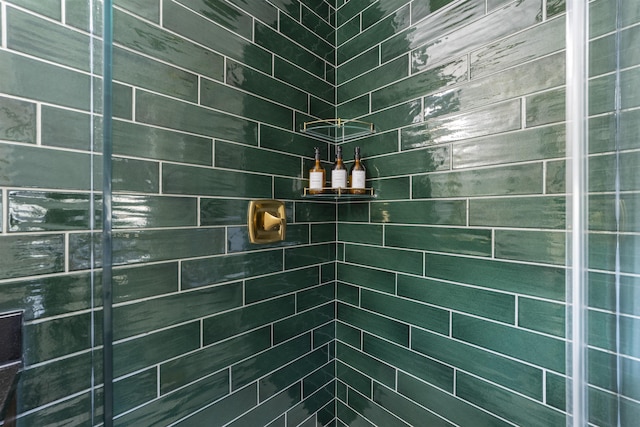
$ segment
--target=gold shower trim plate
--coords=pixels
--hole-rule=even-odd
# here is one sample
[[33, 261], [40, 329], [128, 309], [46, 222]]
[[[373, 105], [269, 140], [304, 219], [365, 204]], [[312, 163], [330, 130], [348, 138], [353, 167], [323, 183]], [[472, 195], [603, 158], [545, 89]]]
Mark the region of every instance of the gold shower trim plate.
[[284, 202], [272, 199], [262, 199], [249, 201], [248, 214], [248, 226], [250, 242], [258, 244], [267, 243], [271, 243], [284, 240], [286, 232], [286, 212]]

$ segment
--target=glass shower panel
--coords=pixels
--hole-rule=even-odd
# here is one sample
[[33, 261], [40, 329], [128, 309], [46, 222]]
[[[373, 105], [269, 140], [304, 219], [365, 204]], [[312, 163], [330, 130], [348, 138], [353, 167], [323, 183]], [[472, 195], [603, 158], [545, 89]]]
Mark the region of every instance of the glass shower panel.
[[0, 49], [0, 201], [2, 216], [0, 223], [0, 313], [19, 310], [24, 314], [22, 368], [17, 387], [17, 403], [4, 414], [5, 425], [35, 426], [48, 425], [99, 425], [102, 421], [102, 355], [100, 241], [102, 200], [102, 99], [101, 2], [94, 0], [70, 0], [54, 1], [8, 0], [0, 2], [0, 19], [2, 30]]

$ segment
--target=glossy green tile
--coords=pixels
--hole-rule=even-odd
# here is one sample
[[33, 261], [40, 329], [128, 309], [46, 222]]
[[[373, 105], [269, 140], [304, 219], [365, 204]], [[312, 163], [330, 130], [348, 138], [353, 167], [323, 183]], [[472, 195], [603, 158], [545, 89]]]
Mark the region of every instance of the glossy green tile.
[[[6, 37], [7, 47], [13, 50], [84, 71], [89, 71], [91, 66], [91, 53], [90, 49], [92, 40], [80, 32], [72, 31], [68, 28], [34, 16], [12, 8], [7, 8], [7, 33]], [[101, 47], [96, 44], [97, 49]]]
[[172, 394], [159, 397], [148, 404], [140, 408], [114, 420], [114, 425], [118, 426], [137, 425], [150, 425], [175, 422], [201, 408], [229, 394], [229, 376], [227, 370], [205, 378], [176, 391]]
[[416, 351], [443, 363], [466, 371], [502, 385], [536, 399], [542, 399], [543, 385], [542, 370], [512, 359], [459, 342], [453, 341], [445, 337], [425, 331], [412, 329], [411, 348]]
[[309, 225], [288, 225], [285, 240], [276, 243], [266, 244], [255, 244], [250, 242], [248, 231], [246, 226], [240, 227], [227, 227], [227, 247], [228, 253], [232, 253], [250, 251], [255, 251], [273, 248], [279, 248], [304, 244], [309, 244]]
[[335, 243], [325, 243], [323, 244], [317, 244], [304, 247], [292, 248], [285, 249], [284, 263], [287, 270], [305, 266], [334, 261], [336, 256]]
[[638, 88], [640, 81], [640, 68], [636, 67], [623, 71], [620, 76], [621, 100], [622, 108], [631, 108], [640, 106], [640, 91]]
[[466, 225], [466, 203], [461, 200], [450, 201], [446, 200], [431, 200], [427, 201], [411, 201], [377, 202], [371, 203], [371, 222], [397, 223], [445, 225]]
[[117, 377], [149, 367], [154, 367], [163, 362], [200, 348], [200, 322], [191, 322], [183, 325], [144, 335], [135, 339], [115, 344], [113, 353], [114, 375]]
[[565, 337], [566, 321], [565, 313], [567, 309], [565, 305], [561, 304], [521, 297], [518, 300], [518, 326], [544, 333], [560, 337]]
[[226, 83], [230, 85], [246, 91], [299, 110], [306, 111], [308, 104], [308, 98], [307, 94], [284, 83], [274, 79], [266, 74], [261, 73], [234, 61], [227, 61], [226, 72]]
[[[554, 425], [558, 426], [566, 424], [565, 414], [555, 410], [541, 403], [520, 397], [505, 390], [463, 373], [459, 373], [457, 377], [457, 394], [458, 396], [517, 424], [526, 423], [536, 419], [541, 425]], [[504, 404], [509, 401], [509, 405]]]
[[[263, 52], [268, 52], [273, 53], [295, 64], [315, 76], [321, 78], [324, 76], [324, 61], [319, 57], [306, 50], [302, 49], [298, 45], [270, 27], [257, 22], [255, 25], [254, 39], [256, 44], [264, 49]], [[300, 87], [297, 82], [290, 81], [295, 86], [304, 90], [304, 87]], [[281, 76], [277, 73], [274, 75], [282, 80]], [[262, 71], [269, 72], [271, 69], [262, 69]], [[283, 61], [279, 61], [275, 63], [280, 62], [282, 67]]]
[[131, 267], [126, 267], [114, 268], [112, 272], [112, 278], [113, 298], [114, 302], [121, 302], [175, 292], [178, 290], [178, 262], [171, 262], [169, 263], [156, 264]]
[[[91, 408], [95, 399], [103, 399], [100, 390], [95, 393], [89, 392], [81, 393], [74, 397], [60, 401], [51, 405], [39, 408], [34, 411], [22, 416], [20, 420], [21, 425], [33, 427], [56, 423], [66, 423], [72, 419], [76, 421], [90, 423], [92, 418], [91, 412], [86, 409]], [[97, 414], [101, 414], [102, 408], [97, 408]]]
[[127, 411], [135, 407], [152, 400], [157, 397], [157, 370], [153, 368], [114, 382], [114, 414], [119, 414]]
[[[433, 114], [438, 114], [438, 107], [433, 108], [427, 104], [425, 108], [425, 120], [424, 124], [409, 127], [402, 130], [402, 139], [401, 148], [405, 150], [446, 142], [478, 137], [521, 129], [521, 101], [517, 99], [488, 107], [484, 109], [458, 115], [429, 117]], [[453, 111], [458, 111], [454, 101]], [[425, 105], [431, 100], [425, 98]]]
[[213, 23], [206, 18], [195, 13], [171, 1], [163, 0], [163, 27], [207, 47], [220, 54], [242, 62], [264, 72], [269, 72], [271, 68], [271, 55], [267, 51], [243, 38], [239, 37], [230, 31]]
[[116, 120], [113, 124], [113, 148], [114, 154], [148, 158], [206, 165], [212, 165], [212, 139], [199, 137], [157, 128]]
[[[380, 65], [379, 58], [379, 48], [376, 46], [362, 53], [358, 53], [355, 57], [337, 67], [336, 82], [340, 85], [356, 77], [376, 68]], [[356, 20], [357, 26], [360, 22]]]
[[274, 323], [273, 328], [273, 340], [274, 344], [278, 344], [305, 332], [320, 326], [334, 319], [335, 311], [333, 302], [321, 306], [304, 312], [283, 320]]
[[388, 411], [396, 415], [408, 423], [413, 426], [424, 424], [431, 426], [451, 426], [454, 425], [421, 407], [393, 390], [376, 383], [373, 387], [373, 401]]
[[442, 307], [446, 309], [452, 309], [507, 323], [514, 323], [515, 301], [514, 296], [502, 293], [494, 292], [432, 280], [402, 275], [398, 275], [397, 294], [404, 297]]
[[336, 109], [337, 113], [335, 114], [339, 117], [359, 117], [368, 114], [370, 111], [370, 97], [369, 93], [364, 95], [345, 102], [337, 106]]
[[220, 0], [178, 0], [178, 2], [195, 12], [240, 35], [247, 39], [251, 38], [252, 19], [250, 16], [234, 6]]
[[323, 59], [333, 63], [334, 50], [333, 41], [334, 40], [328, 41], [308, 29], [297, 21], [298, 17], [297, 15], [295, 20], [285, 15], [280, 15], [279, 28], [280, 33], [281, 33], [293, 41], [306, 48]]
[[[465, 40], [465, 44], [448, 42], [449, 36], [438, 35], [433, 41], [425, 39], [423, 33], [430, 33], [434, 28], [425, 29], [418, 24], [421, 31], [409, 35], [408, 44], [412, 47], [427, 42], [411, 52], [414, 70], [423, 69], [443, 60], [463, 54], [470, 48], [477, 48], [495, 40], [518, 32], [541, 22], [542, 11], [540, 3], [536, 1], [525, 1], [518, 3], [512, 3], [498, 10], [472, 22], [456, 30], [455, 37]], [[468, 13], [454, 18], [462, 20], [469, 17]], [[383, 58], [387, 58], [384, 44], [382, 48]], [[473, 15], [477, 14], [477, 10], [469, 14]]]
[[410, 325], [419, 327], [444, 334], [447, 334], [449, 330], [449, 311], [419, 303], [363, 289], [361, 295], [360, 307], [406, 323]]
[[339, 303], [337, 310], [337, 319], [341, 321], [368, 332], [382, 337], [395, 343], [408, 347], [409, 343], [409, 325], [354, 307]]
[[376, 359], [371, 357], [364, 353], [338, 342], [336, 352], [337, 360], [353, 368], [375, 380], [389, 387], [395, 387], [396, 380], [396, 372], [393, 367]]
[[234, 117], [224, 113], [218, 112], [202, 107], [178, 101], [142, 91], [136, 91], [136, 119], [140, 122], [198, 134], [204, 136], [209, 136], [253, 145], [257, 145], [257, 124], [248, 120]]
[[245, 302], [250, 303], [310, 288], [319, 284], [319, 268], [314, 266], [292, 271], [281, 272], [262, 277], [247, 280], [245, 284]]
[[[9, 94], [87, 111], [90, 107], [90, 78], [86, 74], [77, 72], [6, 51], [1, 51], [0, 56], [0, 72], [4, 77], [0, 83], [0, 91], [5, 94]], [[56, 81], [56, 85], [49, 84], [50, 81]], [[43, 74], [49, 77], [46, 79], [42, 79]]]
[[[640, 248], [640, 236], [632, 234], [600, 234], [593, 233], [589, 234], [588, 260], [590, 268], [602, 270], [614, 271], [618, 270], [624, 273], [637, 274], [640, 270], [637, 262], [638, 256], [638, 248]], [[616, 260], [616, 247], [619, 247], [619, 255], [618, 260]], [[615, 266], [619, 263], [619, 267]]]
[[0, 278], [5, 279], [26, 276], [55, 273], [64, 271], [65, 245], [64, 236], [60, 234], [48, 234], [44, 235], [34, 235], [0, 236]]
[[610, 35], [590, 41], [589, 46], [589, 76], [597, 76], [615, 70], [616, 66], [616, 41], [614, 35]]
[[34, 365], [42, 362], [89, 349], [92, 344], [92, 313], [84, 313], [71, 316], [49, 320], [44, 322], [23, 325], [24, 340], [23, 345], [23, 362], [27, 365]]
[[563, 301], [565, 294], [565, 271], [560, 267], [556, 267], [521, 264], [501, 261], [432, 254], [426, 254], [426, 276], [433, 278], [480, 286], [485, 288], [522, 294], [555, 300]]
[[246, 216], [249, 202], [248, 200], [235, 199], [209, 198], [202, 198], [200, 201], [200, 223], [202, 226], [221, 225], [236, 225], [245, 224], [247, 220]]
[[450, 167], [450, 151], [448, 146], [441, 146], [399, 153], [367, 159], [367, 170], [368, 176], [374, 178], [408, 174], [429, 172], [441, 170], [448, 170]]
[[[375, 91], [371, 95], [371, 108], [374, 110], [381, 109], [395, 104], [415, 99], [424, 94], [432, 92], [467, 79], [467, 73], [468, 65], [466, 57], [463, 57], [426, 71], [414, 74], [407, 78]], [[397, 77], [393, 80], [398, 80]], [[379, 68], [382, 69], [387, 66]]]
[[375, 403], [371, 401], [369, 396], [366, 397], [352, 390], [348, 390], [348, 399], [349, 407], [355, 410], [355, 411], [368, 419], [376, 420], [377, 425], [383, 425], [405, 427], [410, 427], [410, 425], [404, 422], [398, 417], [386, 411]]
[[21, 398], [18, 402], [18, 409], [19, 413], [25, 412], [74, 394], [90, 388], [92, 376], [93, 358], [101, 358], [102, 354], [99, 350], [95, 352], [85, 352], [34, 367], [26, 367], [22, 370], [19, 381], [19, 385], [21, 392]]
[[327, 355], [325, 350], [321, 349], [308, 354], [297, 360], [258, 380], [259, 390], [259, 399], [261, 402], [278, 393], [292, 385], [321, 367], [327, 363]]
[[[92, 149], [92, 131], [101, 132], [101, 120], [96, 117], [92, 124], [92, 119], [90, 115], [43, 105], [41, 108], [41, 141], [43, 145], [53, 146], [88, 151]], [[101, 141], [95, 141], [95, 145], [101, 145]]]
[[495, 36], [493, 43], [471, 52], [471, 77], [475, 78], [503, 70], [546, 55], [564, 49], [565, 45], [565, 20], [561, 18], [550, 20], [503, 39]]
[[131, 195], [114, 195], [113, 200], [112, 223], [114, 228], [143, 228], [197, 226], [197, 198]]
[[[565, 60], [564, 53], [560, 52], [498, 73], [472, 80], [468, 83], [427, 96], [424, 100], [427, 114], [432, 115], [462, 111], [501, 101], [564, 85], [565, 71]], [[510, 103], [519, 103], [515, 100]]]
[[564, 0], [550, 0], [547, 4], [547, 16], [550, 17], [555, 16], [562, 13], [566, 11], [566, 1]]
[[495, 258], [516, 260], [549, 264], [561, 265], [565, 264], [566, 250], [565, 246], [567, 235], [563, 232], [523, 231], [509, 230], [495, 230]]
[[[94, 280], [97, 287], [100, 283], [100, 276], [92, 278], [89, 273], [39, 277], [26, 280], [18, 280], [2, 283], [2, 298], [0, 298], [0, 311], [5, 312], [18, 309], [23, 310], [23, 316], [26, 321], [47, 317], [54, 316], [87, 309], [91, 307], [92, 289], [92, 280]], [[59, 298], [63, 294], [66, 298]]]
[[[510, 326], [496, 324], [454, 313], [452, 319], [452, 336], [457, 339], [531, 363], [563, 374], [565, 367], [565, 344], [563, 340], [553, 338], [514, 328]], [[506, 341], [505, 337], [510, 337]]]
[[[357, 426], [366, 427], [375, 427], [375, 425], [359, 414], [353, 410], [341, 401], [336, 402], [337, 427]], [[345, 399], [346, 402], [346, 396]]]
[[336, 378], [343, 382], [351, 388], [368, 397], [371, 398], [372, 390], [372, 379], [343, 363], [337, 360], [336, 367]]
[[433, 13], [434, 13], [443, 7], [452, 2], [452, 0], [430, 0], [420, 3], [412, 4], [411, 18], [413, 23], [415, 23]]
[[245, 0], [229, 0], [229, 2], [242, 9], [262, 22], [275, 28], [277, 27], [278, 13], [277, 9], [269, 3], [259, 2], [249, 2]]
[[378, 247], [372, 247], [349, 244], [345, 246], [345, 261], [352, 263], [395, 271], [416, 274], [423, 274], [423, 257], [421, 252], [397, 249]]
[[297, 19], [300, 15], [300, 11], [301, 7], [300, 2], [288, 0], [275, 0], [271, 2], [277, 7], [277, 8], [286, 13], [292, 17]]
[[242, 305], [242, 288], [240, 283], [225, 285], [195, 291], [178, 293], [132, 304], [119, 306], [114, 308], [113, 323], [114, 339], [119, 340], [127, 337], [147, 333], [157, 329], [164, 328], [235, 308]]
[[457, 2], [453, 7], [448, 9], [442, 13], [433, 15], [419, 22], [414, 22], [412, 26], [394, 36], [383, 41], [381, 45], [381, 57], [383, 62], [408, 52], [413, 49], [423, 45], [429, 41], [435, 39], [440, 35], [456, 30], [474, 20], [481, 17], [485, 14], [485, 2], [478, 0], [469, 0], [461, 2]]
[[295, 202], [295, 222], [332, 222], [336, 220], [336, 207], [334, 203], [301, 202]]
[[640, 126], [640, 111], [636, 110], [632, 110], [630, 111], [624, 111], [620, 113], [620, 129], [618, 132], [619, 143], [622, 148], [639, 148], [640, 143], [635, 136], [638, 134], [638, 130]]
[[8, 197], [9, 231], [19, 232], [42, 231], [79, 230], [90, 228], [91, 208], [95, 210], [93, 215], [98, 224], [100, 223], [101, 202], [97, 199], [95, 207], [91, 205], [90, 195], [83, 193], [59, 193], [35, 191], [8, 191]]
[[322, 79], [322, 75], [318, 77], [279, 58], [275, 58], [274, 63], [274, 76], [279, 79], [285, 81], [302, 90], [313, 94], [324, 101], [334, 103], [334, 87], [326, 81]]
[[345, 302], [359, 307], [360, 299], [360, 288], [342, 283], [338, 282], [337, 287], [336, 297], [339, 302]]
[[469, 226], [486, 226], [536, 228], [563, 229], [565, 225], [565, 198], [560, 196], [541, 196], [539, 197], [518, 197], [479, 199], [470, 199], [469, 204]]
[[335, 242], [336, 236], [336, 223], [330, 223], [328, 224], [311, 224], [311, 243], [318, 243]]
[[260, 275], [282, 271], [283, 267], [282, 262], [282, 251], [277, 249], [263, 252], [219, 256], [212, 258], [206, 258], [183, 261], [181, 268], [181, 283], [183, 289], [190, 289], [222, 282], [248, 278], [252, 276]]
[[10, 141], [29, 143], [36, 143], [36, 138], [37, 126], [36, 105], [32, 103], [8, 98], [0, 97], [0, 139]]
[[236, 337], [217, 344], [205, 347], [197, 351], [161, 364], [159, 371], [160, 375], [159, 388], [161, 394], [166, 394], [189, 383], [216, 371], [222, 370], [228, 377], [228, 366], [262, 351], [270, 347], [270, 337], [269, 328], [261, 328], [261, 329]]
[[369, 222], [369, 203], [365, 203], [349, 202], [351, 203], [338, 204], [338, 221], [361, 222]]
[[257, 404], [257, 384], [252, 384], [227, 396], [213, 404], [207, 406], [198, 412], [191, 414], [176, 425], [184, 427], [199, 426], [205, 426], [210, 424], [212, 419], [222, 424], [229, 422], [250, 410]]
[[260, 125], [260, 145], [261, 147], [296, 155], [305, 156], [310, 159], [314, 152], [314, 147], [319, 147], [321, 152], [321, 159], [328, 159], [328, 144], [323, 142], [316, 141], [308, 137], [297, 132], [291, 132], [269, 126]]
[[530, 96], [525, 99], [526, 111], [526, 126], [530, 127], [559, 122], [565, 121], [565, 113], [566, 107], [565, 102], [566, 94], [564, 88]]
[[260, 303], [250, 305], [204, 319], [202, 323], [203, 327], [202, 337], [204, 345], [211, 344], [250, 330], [262, 326], [291, 315], [295, 313], [295, 300], [293, 296], [287, 296]]
[[622, 25], [627, 25], [636, 22], [640, 21], [640, 10], [638, 7], [638, 5], [631, 1], [626, 1], [621, 4], [621, 13]]
[[103, 11], [101, 3], [93, 3], [82, 0], [66, 0], [64, 12], [65, 13], [64, 20], [66, 24], [88, 32], [92, 30], [94, 34], [102, 34]]
[[616, 180], [619, 180], [620, 191], [634, 191], [639, 188], [638, 179], [637, 163], [640, 159], [640, 153], [636, 152], [625, 152], [618, 155], [613, 154], [609, 155], [591, 156], [589, 160], [589, 191], [594, 192], [613, 191], [616, 187]]
[[61, 0], [53, 0], [49, 2], [43, 3], [38, 0], [13, 0], [10, 2], [16, 5], [30, 10], [56, 20], [61, 20], [62, 16], [61, 11]]
[[410, 198], [410, 177], [396, 177], [398, 178], [376, 179], [371, 181], [371, 187], [374, 188], [377, 200], [406, 199]]
[[113, 190], [118, 191], [130, 191], [152, 193], [159, 193], [159, 181], [160, 169], [158, 163], [126, 158], [118, 158], [114, 157], [112, 164], [112, 182]]
[[[338, 48], [337, 53], [337, 59], [339, 64], [344, 62], [371, 47], [396, 34], [409, 27], [410, 23], [410, 9], [408, 4], [390, 15], [370, 26], [364, 31]], [[383, 62], [391, 58], [389, 57], [384, 57]]]
[[615, 82], [615, 76], [610, 74], [590, 79], [588, 88], [589, 96], [588, 110], [590, 115], [600, 114], [614, 111], [615, 98], [614, 94]]
[[[299, 385], [297, 384], [286, 389], [265, 402], [262, 402], [257, 406], [241, 416], [228, 425], [230, 427], [254, 426], [285, 427], [284, 420], [284, 416], [278, 417], [301, 400], [301, 394]], [[208, 424], [212, 421], [208, 419]], [[271, 424], [272, 420], [275, 423]]]
[[113, 82], [112, 90], [113, 94], [112, 98], [113, 104], [113, 117], [115, 118], [133, 120], [133, 89], [134, 88]]
[[311, 350], [311, 334], [305, 334], [289, 341], [275, 346], [249, 359], [233, 365], [231, 368], [232, 390], [236, 390], [273, 371], [274, 371], [305, 354]]
[[[219, 254], [224, 252], [224, 229], [171, 229], [167, 230], [114, 231], [112, 237], [113, 241], [112, 248], [114, 265], [157, 261]], [[95, 252], [96, 260], [101, 258], [101, 240], [100, 235], [83, 234], [71, 234], [69, 238], [70, 256], [69, 262], [71, 270], [87, 268], [91, 265], [91, 249]]]
[[[459, 399], [452, 395], [419, 380], [400, 372], [398, 374], [398, 392], [424, 407], [431, 408], [436, 408], [438, 415], [444, 417], [457, 425], [472, 425], [476, 424], [486, 426], [505, 426], [509, 424]], [[374, 397], [379, 396], [380, 388], [374, 389]]]
[[295, 177], [300, 176], [301, 164], [299, 157], [282, 154], [246, 146], [216, 141], [214, 158], [216, 167], [232, 169], [243, 171], [282, 175]]
[[[408, 73], [408, 58], [404, 56], [395, 60], [376, 68], [349, 81], [339, 86], [337, 90], [337, 102], [342, 103], [360, 96], [375, 89], [406, 77]], [[388, 93], [394, 89], [383, 89], [383, 93], [374, 98], [375, 92], [372, 95], [372, 108], [375, 109], [408, 100], [417, 98], [416, 93], [406, 99], [401, 95], [394, 98]], [[398, 91], [403, 91], [401, 87]], [[395, 85], [390, 87], [395, 88]]]
[[340, 26], [353, 17], [358, 14], [364, 9], [371, 4], [374, 3], [374, 0], [350, 0], [352, 1], [337, 0], [336, 6], [337, 12], [337, 26]]
[[338, 240], [347, 242], [371, 244], [378, 245], [382, 244], [383, 229], [381, 225], [357, 224], [348, 224], [340, 223], [338, 226]]
[[452, 147], [452, 161], [454, 169], [535, 160], [539, 160], [564, 156], [566, 135], [564, 125], [555, 125], [522, 130], [515, 133], [509, 133], [502, 135], [495, 135], [488, 137], [483, 137], [455, 144]]
[[[203, 80], [200, 85], [200, 103], [205, 106], [220, 110], [236, 115], [288, 129], [293, 129], [293, 114], [292, 110], [264, 99], [217, 82], [209, 80]], [[245, 142], [241, 140], [238, 142]]]
[[339, 46], [348, 40], [357, 35], [360, 31], [360, 16], [356, 16], [350, 20], [336, 30], [336, 45]]
[[620, 295], [620, 313], [634, 315], [640, 314], [640, 303], [637, 297], [638, 293], [638, 279], [632, 276], [621, 275], [617, 280], [614, 273], [608, 274], [591, 272], [588, 277], [589, 282], [588, 295], [588, 299], [589, 307], [612, 311], [616, 311], [616, 295], [618, 291]]
[[190, 167], [182, 165], [164, 164], [163, 168], [162, 187], [165, 194], [177, 194], [211, 196], [271, 198], [271, 177], [262, 175], [207, 168]]
[[385, 227], [385, 246], [432, 251], [481, 256], [491, 256], [492, 252], [492, 235], [490, 230], [480, 230], [468, 229], [414, 226], [402, 226], [390, 225]]
[[305, 290], [297, 293], [296, 298], [296, 304], [299, 312], [331, 301], [335, 300], [335, 287], [333, 283], [329, 283], [324, 285]]
[[401, 370], [417, 377], [439, 388], [453, 393], [454, 381], [454, 369], [451, 367], [437, 361], [423, 357], [422, 355], [402, 347], [390, 343], [365, 333], [363, 344], [363, 350], [374, 357], [388, 363]]
[[148, 20], [155, 22], [159, 22], [160, 18], [160, 4], [154, 2], [150, 2], [143, 0], [115, 0], [114, 3], [119, 6], [136, 14]]
[[[336, 369], [334, 359], [303, 379], [303, 396], [306, 398], [324, 388], [330, 388], [332, 391], [332, 395], [335, 395], [334, 387], [335, 373]], [[324, 348], [322, 353], [325, 358], [328, 358], [328, 352], [326, 348]]]

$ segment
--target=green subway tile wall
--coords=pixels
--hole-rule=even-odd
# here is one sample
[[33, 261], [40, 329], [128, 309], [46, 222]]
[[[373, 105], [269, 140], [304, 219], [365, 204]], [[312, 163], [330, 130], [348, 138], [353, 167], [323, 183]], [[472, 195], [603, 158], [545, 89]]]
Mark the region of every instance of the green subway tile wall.
[[[113, 242], [115, 425], [246, 426], [553, 426], [565, 424], [566, 267], [565, 28], [565, 0], [115, 0], [113, 14]], [[25, 368], [19, 384], [18, 426], [100, 425], [102, 416], [101, 195], [102, 165], [100, 66], [100, 26], [100, 2], [84, 0], [0, 0], [0, 311], [25, 310]], [[591, 6], [590, 109], [590, 181], [589, 394], [592, 425], [613, 425], [632, 426], [640, 416], [640, 345], [634, 335], [640, 326], [638, 208], [640, 204], [639, 149], [640, 9], [634, 1], [593, 0]], [[360, 145], [376, 200], [348, 203], [300, 198], [315, 145], [328, 168], [333, 145], [297, 132], [304, 120], [337, 116], [374, 122], [377, 134], [343, 144], [347, 165], [355, 146]], [[286, 242], [256, 246], [247, 241], [246, 206], [254, 197], [285, 200], [288, 223]], [[615, 110], [616, 46], [620, 46], [620, 110]], [[620, 245], [620, 263], [616, 274], [616, 245]], [[616, 347], [616, 326], [623, 341]]]
[[[113, 67], [114, 86], [112, 227], [113, 241], [115, 425], [268, 425], [327, 425], [335, 421], [334, 384], [336, 209], [334, 203], [300, 201], [303, 172], [310, 164], [314, 145], [321, 145], [324, 159], [329, 161], [329, 147], [296, 132], [302, 120], [334, 115], [335, 6], [323, 1], [165, 0], [115, 0]], [[94, 5], [95, 28], [100, 29], [100, 2], [81, 0], [41, 1], [1, 0], [0, 5], [1, 44], [0, 123], [0, 311], [25, 310], [25, 368], [19, 385], [18, 426], [99, 425], [102, 412], [101, 210], [102, 120], [100, 113], [100, 39], [91, 37], [90, 6]], [[246, 217], [248, 202], [254, 198], [284, 198], [289, 222], [287, 242], [255, 246], [247, 240]], [[92, 75], [95, 71], [95, 105], [92, 109]]]
[[[337, 114], [374, 122], [378, 135], [345, 144], [345, 153], [361, 145], [370, 182], [379, 194], [376, 201], [338, 206], [336, 414], [340, 425], [456, 425], [467, 426], [512, 425], [565, 426], [566, 267], [565, 62], [565, 2], [460, 0], [452, 1], [351, 0], [337, 3]], [[616, 31], [616, 6], [604, 0], [591, 1], [590, 126], [590, 265], [596, 272], [590, 300], [590, 421], [596, 425], [614, 425], [618, 405], [622, 425], [632, 426], [640, 411], [635, 387], [620, 387], [620, 403], [616, 402], [615, 292], [616, 244], [620, 244], [620, 270], [626, 297], [637, 299], [638, 251], [635, 198], [640, 189], [638, 169], [638, 128], [628, 120], [637, 115], [638, 54], [627, 50], [640, 27], [637, 7], [620, 2], [630, 16]], [[620, 318], [621, 344], [619, 369], [625, 383], [640, 381], [636, 356], [639, 344], [630, 331], [638, 321], [637, 307]], [[619, 33], [623, 109], [615, 113], [613, 93], [616, 66], [615, 43]], [[616, 222], [617, 201], [621, 220]]]

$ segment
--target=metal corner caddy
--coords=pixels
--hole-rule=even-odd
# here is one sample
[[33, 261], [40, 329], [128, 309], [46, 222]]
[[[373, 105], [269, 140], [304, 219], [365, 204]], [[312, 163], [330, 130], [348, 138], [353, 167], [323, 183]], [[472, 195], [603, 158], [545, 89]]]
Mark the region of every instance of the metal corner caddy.
[[329, 142], [344, 142], [372, 134], [376, 131], [373, 123], [352, 119], [333, 118], [331, 119], [322, 119], [308, 122], [304, 122], [300, 132], [310, 135]]

